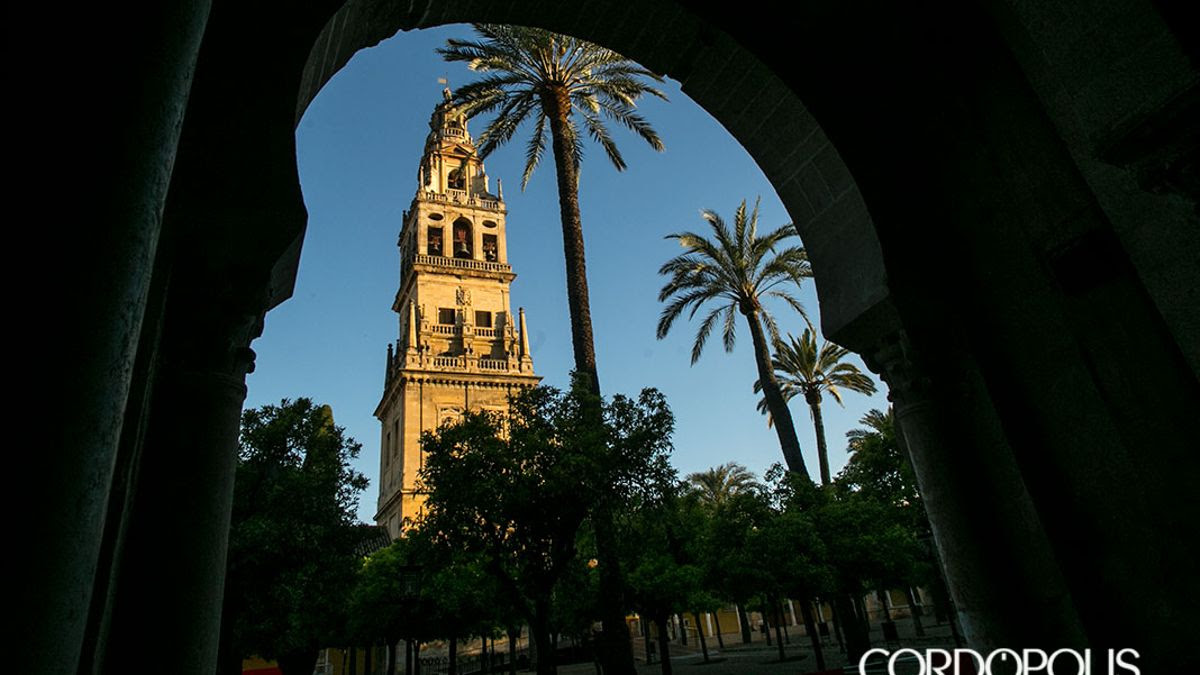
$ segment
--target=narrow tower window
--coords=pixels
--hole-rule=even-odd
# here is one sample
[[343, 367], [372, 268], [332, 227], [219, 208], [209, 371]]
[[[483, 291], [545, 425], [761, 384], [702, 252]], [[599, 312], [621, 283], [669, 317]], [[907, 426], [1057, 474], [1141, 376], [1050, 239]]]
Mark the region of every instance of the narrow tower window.
[[429, 227], [427, 233], [428, 242], [427, 247], [428, 255], [437, 256], [443, 256], [443, 233], [441, 227]]
[[456, 221], [453, 226], [454, 246], [454, 258], [473, 258], [473, 254], [471, 226], [469, 221], [464, 218]]
[[490, 262], [496, 262], [498, 258], [497, 236], [490, 234], [484, 234], [482, 238], [482, 246], [484, 259]]

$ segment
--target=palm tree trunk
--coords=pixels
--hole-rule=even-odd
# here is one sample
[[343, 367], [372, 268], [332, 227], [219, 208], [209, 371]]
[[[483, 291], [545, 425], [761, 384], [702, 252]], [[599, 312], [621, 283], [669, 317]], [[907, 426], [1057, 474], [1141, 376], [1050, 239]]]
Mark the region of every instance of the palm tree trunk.
[[743, 311], [748, 322], [754, 349], [759, 378], [768, 409], [774, 421], [774, 425], [788, 470], [802, 475], [811, 480], [804, 461], [791, 414], [786, 402], [783, 398], [772, 367], [770, 351], [757, 310]]
[[[590, 309], [583, 236], [578, 196], [578, 175], [572, 146], [568, 143], [566, 132], [571, 106], [568, 92], [564, 87], [543, 93], [541, 100], [550, 125], [563, 234], [568, 302], [576, 375], [582, 377], [588, 391], [599, 398], [600, 393]], [[634, 675], [635, 664], [622, 609], [619, 604], [621, 577], [613, 550], [613, 540], [602, 536], [612, 524], [605, 522], [598, 527], [597, 549], [602, 568], [600, 574], [600, 604], [603, 634], [602, 657], [607, 675]], [[608, 514], [598, 514], [597, 520], [605, 520]]]
[[820, 474], [822, 485], [826, 486], [831, 483], [830, 467], [821, 407], [820, 391], [805, 393], [806, 400], [809, 405], [815, 429]]
[[577, 373], [588, 378], [587, 387], [595, 396], [600, 394], [591, 322], [581, 217], [578, 196], [578, 176], [572, 147], [567, 140], [566, 130], [571, 107], [569, 96], [565, 87], [543, 93], [541, 101], [550, 124], [553, 151], [555, 162], [566, 267], [566, 278], [575, 367]]

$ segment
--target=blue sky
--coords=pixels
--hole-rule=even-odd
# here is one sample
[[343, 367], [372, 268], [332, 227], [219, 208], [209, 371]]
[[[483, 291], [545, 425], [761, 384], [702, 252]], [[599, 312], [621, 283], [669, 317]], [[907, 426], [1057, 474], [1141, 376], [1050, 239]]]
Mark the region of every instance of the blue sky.
[[[364, 446], [356, 467], [373, 481], [360, 503], [359, 517], [369, 522], [377, 499], [379, 424], [372, 414], [382, 393], [386, 345], [398, 337], [398, 319], [390, 308], [399, 280], [397, 239], [402, 215], [414, 196], [418, 163], [433, 106], [441, 100], [442, 76], [454, 87], [475, 77], [463, 64], [443, 62], [433, 50], [451, 36], [470, 37], [467, 25], [403, 33], [358, 54], [328, 83], [306, 113], [296, 133], [299, 169], [309, 220], [294, 296], [267, 315], [264, 335], [254, 343], [258, 366], [248, 378], [247, 408], [303, 396], [332, 405], [336, 421]], [[703, 231], [700, 209], [713, 209], [730, 221], [739, 202], [761, 197], [760, 230], [791, 222], [777, 195], [748, 154], [717, 122], [668, 81], [661, 87], [671, 101], [645, 100], [638, 106], [663, 138], [667, 150], [659, 154], [623, 128], [613, 132], [630, 168], [617, 173], [597, 146], [589, 146], [582, 165], [580, 194], [599, 374], [605, 394], [636, 394], [643, 386], [662, 389], [676, 416], [673, 463], [683, 475], [735, 460], [759, 474], [782, 457], [775, 434], [755, 408], [755, 367], [748, 331], [740, 321], [736, 349], [727, 355], [715, 335], [695, 367], [688, 364], [697, 322], [678, 321], [667, 339], [655, 340], [661, 264], [681, 250], [663, 235], [686, 229]], [[519, 191], [526, 134], [519, 132], [510, 145], [499, 149], [486, 162], [489, 176], [503, 180], [506, 203], [509, 260], [518, 276], [512, 287], [512, 303], [526, 308], [535, 367], [547, 385], [565, 386], [572, 361], [562, 245], [553, 164], [548, 155], [524, 192]], [[845, 464], [845, 434], [869, 408], [886, 408], [885, 391], [869, 397], [847, 392], [844, 410], [828, 399], [823, 407], [834, 472]], [[806, 404], [795, 398], [791, 406], [810, 471], [816, 475], [815, 437]], [[782, 330], [800, 333], [804, 323], [790, 308], [773, 307]], [[819, 312], [812, 280], [797, 293], [815, 321]], [[469, 125], [473, 135], [481, 130], [486, 117]]]

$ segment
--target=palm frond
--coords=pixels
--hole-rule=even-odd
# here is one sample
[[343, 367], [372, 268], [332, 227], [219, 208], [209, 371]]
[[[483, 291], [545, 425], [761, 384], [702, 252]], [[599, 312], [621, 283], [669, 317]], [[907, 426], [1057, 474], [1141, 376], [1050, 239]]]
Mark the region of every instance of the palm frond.
[[507, 100], [497, 115], [480, 134], [478, 151], [481, 157], [487, 157], [498, 147], [510, 140], [519, 127], [532, 114], [534, 103], [529, 97], [512, 97]]
[[803, 391], [828, 393], [839, 405], [844, 405], [842, 398], [842, 389], [869, 395], [876, 392], [875, 382], [851, 363], [841, 360], [851, 353], [844, 348], [827, 341], [818, 348], [815, 330], [810, 326], [804, 330], [801, 336], [788, 335], [788, 340], [777, 343], [772, 361], [772, 367], [779, 381], [785, 400], [789, 400]]
[[525, 189], [533, 172], [540, 162], [546, 146], [546, 117], [544, 113], [539, 112], [534, 127], [534, 131], [530, 138], [526, 151], [526, 161], [522, 176], [521, 189]]
[[601, 111], [607, 116], [617, 122], [621, 123], [640, 137], [656, 151], [663, 151], [665, 147], [661, 139], [647, 120], [642, 116], [634, 111], [632, 104], [625, 104], [618, 106], [602, 101], [598, 101]]
[[[714, 289], [710, 287], [699, 287], [681, 295], [672, 300], [664, 309], [660, 315], [657, 334], [659, 339], [665, 337], [674, 321], [690, 306], [697, 308], [702, 307], [703, 303], [711, 298]], [[695, 309], [691, 312], [694, 316]]]
[[[772, 314], [764, 310], [759, 313], [763, 322], [767, 326], [768, 335], [771, 341], [777, 343], [780, 339], [780, 334], [777, 323]], [[753, 316], [749, 318], [753, 320]]]
[[725, 313], [723, 331], [723, 345], [727, 353], [733, 351], [736, 340], [736, 305], [731, 303], [725, 308]]
[[723, 307], [717, 307], [708, 313], [701, 323], [696, 335], [691, 352], [691, 363], [694, 364], [698, 361], [702, 353], [705, 344], [716, 322], [725, 308]]
[[675, 320], [688, 308], [694, 316], [700, 305], [721, 298], [722, 304], [707, 315], [701, 327], [705, 341], [717, 318], [716, 312], [720, 310], [723, 321], [722, 337], [727, 350], [732, 349], [735, 339], [736, 312], [748, 313], [747, 320], [761, 320], [774, 342], [779, 340], [779, 330], [773, 316], [760, 305], [760, 297], [768, 295], [782, 300], [808, 320], [803, 305], [790, 293], [776, 285], [801, 279], [806, 257], [793, 246], [781, 251], [779, 256], [765, 256], [771, 251], [770, 240], [779, 241], [791, 235], [781, 227], [760, 238], [757, 234], [757, 202], [753, 211], [748, 212], [744, 199], [735, 212], [732, 229], [716, 211], [703, 210], [700, 215], [709, 225], [710, 234], [706, 236], [697, 232], [685, 231], [670, 234], [665, 238], [676, 240], [686, 251], [666, 261], [659, 269], [659, 274], [670, 277], [659, 292], [659, 302], [668, 302], [659, 320], [658, 338], [665, 337]]
[[[467, 63], [470, 68], [487, 75], [458, 89], [453, 100], [470, 116], [499, 111], [480, 138], [480, 154], [485, 157], [510, 140], [524, 121], [538, 111], [545, 115], [545, 102], [538, 92], [566, 88], [571, 105], [560, 139], [578, 174], [584, 155], [584, 138], [575, 125], [578, 112], [588, 136], [601, 146], [616, 168], [625, 169], [625, 162], [602, 117], [619, 122], [659, 151], [663, 144], [654, 129], [634, 108], [639, 97], [651, 96], [665, 100], [665, 95], [649, 83], [663, 83], [662, 77], [608, 49], [578, 39], [535, 28], [489, 24], [473, 24], [479, 39], [451, 39], [437, 51], [446, 61]], [[545, 122], [540, 119], [526, 148], [526, 165], [522, 183], [524, 189], [545, 148]]]
[[811, 321], [803, 304], [788, 291], [779, 289], [772, 289], [763, 294], [763, 295], [777, 299], [782, 301], [801, 316], [807, 326], [806, 330], [811, 329], [812, 325]]
[[587, 129], [592, 139], [601, 145], [612, 163], [619, 170], [624, 170], [626, 165], [620, 152], [600, 118], [590, 111], [583, 110], [582, 114]]

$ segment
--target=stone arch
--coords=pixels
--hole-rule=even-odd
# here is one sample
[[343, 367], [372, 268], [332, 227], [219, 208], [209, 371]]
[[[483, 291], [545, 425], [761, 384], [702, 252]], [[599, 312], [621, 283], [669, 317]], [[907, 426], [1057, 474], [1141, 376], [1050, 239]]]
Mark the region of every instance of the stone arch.
[[[484, 3], [366, 0], [298, 7], [291, 3], [198, 3], [169, 0], [133, 20], [106, 7], [83, 7], [87, 19], [66, 22], [31, 4], [13, 25], [52, 26], [63, 52], [108, 74], [61, 88], [58, 74], [18, 69], [40, 105], [29, 121], [31, 176], [57, 175], [65, 155], [82, 172], [64, 218], [94, 224], [65, 241], [50, 234], [46, 250], [66, 249], [58, 281], [75, 309], [40, 326], [45, 334], [76, 335], [79, 324], [93, 327], [87, 349], [57, 349], [44, 358], [61, 413], [34, 474], [47, 479], [47, 499], [27, 544], [37, 598], [25, 604], [34, 641], [21, 652], [38, 663], [18, 670], [109, 671], [136, 660], [173, 661], [186, 652], [193, 672], [213, 672], [237, 419], [264, 312], [290, 296], [306, 222], [294, 157], [294, 126], [322, 85], [357, 51], [400, 30], [475, 20], [536, 25], [597, 41], [674, 78], [745, 146], [776, 187], [811, 251], [826, 335], [863, 354], [890, 385], [903, 433], [930, 507], [937, 543], [972, 646], [1138, 646], [1144, 671], [1183, 672], [1195, 657], [1184, 650], [1197, 596], [1190, 544], [1200, 539], [1192, 501], [1198, 457], [1183, 433], [1200, 407], [1195, 208], [1196, 33], [1179, 11], [1157, 2], [1063, 2], [1052, 11], [1011, 1], [922, 5], [815, 0], [779, 17], [737, 7], [665, 0]], [[45, 32], [31, 29], [14, 36], [25, 54], [44, 49]], [[110, 101], [79, 125], [77, 100]], [[62, 203], [60, 181], [44, 181], [42, 203]]]
[[[1053, 447], [1051, 462], [1024, 448], [1022, 411], [1037, 396], [1026, 387], [1039, 376], [1037, 365], [1014, 347], [1052, 326], [1087, 341], [1093, 310], [1064, 311], [1062, 298], [1044, 284], [1095, 286], [1098, 280], [1069, 260], [1079, 248], [1097, 265], [1128, 269], [1122, 252], [1113, 253], [1111, 222], [1088, 179], [1089, 164], [1061, 145], [1073, 132], [1053, 115], [1054, 78], [1014, 24], [1035, 31], [1044, 19], [1023, 8], [942, 7], [928, 24], [901, 6], [870, 6], [874, 21], [860, 21], [860, 9], [838, 2], [804, 3], [786, 41], [760, 41], [755, 28], [763, 17], [681, 7], [665, 0], [624, 7], [601, 1], [545, 13], [536, 5], [503, 8], [432, 3], [407, 6], [367, 1], [343, 5], [322, 31], [306, 64], [296, 115], [354, 52], [404, 29], [470, 21], [535, 25], [598, 42], [680, 82], [685, 93], [712, 115], [742, 144], [777, 190], [810, 254], [824, 335], [858, 352], [887, 381], [931, 512], [934, 533], [968, 637], [974, 644], [1014, 644], [1031, 635], [1051, 635], [1064, 644], [1119, 640], [1083, 579], [1102, 584], [1100, 567], [1069, 551], [1075, 519], [1083, 514], [1158, 508], [1136, 498], [1123, 506], [1110, 496], [1123, 479], [1116, 469], [1103, 481], [1069, 480], [1070, 489], [1090, 494], [1085, 508], [1064, 505], [1055, 475], [1095, 454], [1094, 444], [1043, 438], [1033, 444]], [[1142, 307], [1139, 316], [1152, 327], [1143, 339], [1173, 352], [1149, 368], [1169, 379], [1192, 326]], [[1020, 602], [979, 580], [997, 574], [1012, 574], [1038, 589], [1024, 600], [1043, 606], [1045, 621], [1019, 626]], [[1104, 407], [1104, 384], [1090, 403], [1076, 407], [1042, 396], [1036, 405], [1047, 420]], [[1096, 386], [1085, 361], [1121, 357], [1098, 352], [1063, 369], [1062, 376], [1085, 388]], [[1139, 594], [1169, 602], [1156, 588], [1125, 591], [1122, 606], [1135, 614]], [[972, 396], [985, 401], [956, 421], [941, 412]], [[957, 433], [975, 434], [967, 456], [950, 454]], [[1129, 537], [1150, 541], [1134, 527], [1108, 536], [1114, 551]], [[997, 523], [991, 543], [971, 534], [981, 519]], [[974, 494], [963, 493], [955, 484], [983, 478]], [[1011, 501], [1003, 517], [983, 502]], [[1160, 574], [1134, 564], [1129, 576]], [[1182, 408], [1156, 396], [1166, 407], [1183, 416]], [[1168, 477], [1166, 458], [1154, 471]], [[1128, 277], [1130, 292], [1145, 281]], [[984, 327], [997, 322], [1006, 328], [993, 333]], [[800, 64], [783, 72], [778, 64]]]

